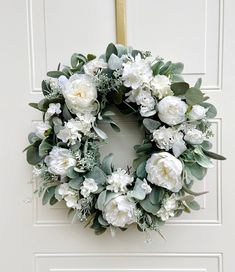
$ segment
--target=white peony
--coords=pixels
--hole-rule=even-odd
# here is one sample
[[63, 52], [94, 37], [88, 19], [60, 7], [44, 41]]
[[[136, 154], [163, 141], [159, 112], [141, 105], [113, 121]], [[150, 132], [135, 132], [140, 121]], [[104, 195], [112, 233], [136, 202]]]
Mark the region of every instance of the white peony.
[[97, 91], [95, 83], [92, 77], [86, 74], [74, 74], [73, 77], [72, 75], [68, 81], [64, 76], [60, 76], [59, 80], [62, 86], [62, 91], [65, 98], [66, 105], [67, 105], [71, 112], [75, 114], [78, 113], [90, 112], [94, 110], [95, 108], [95, 103], [94, 103], [97, 98]]
[[86, 74], [89, 75], [93, 76], [96, 75], [99, 69], [104, 69], [108, 67], [107, 63], [102, 59], [101, 59], [95, 58], [97, 59], [94, 59], [86, 63], [83, 67]]
[[150, 84], [152, 90], [154, 95], [159, 99], [161, 99], [167, 96], [171, 96], [173, 95], [173, 91], [171, 90], [170, 85], [171, 84], [170, 80], [167, 76], [161, 75], [156, 75], [152, 80]]
[[54, 146], [52, 150], [49, 154], [44, 160], [48, 167], [48, 171], [53, 174], [57, 175], [64, 176], [67, 174], [67, 169], [72, 166], [75, 166], [76, 164], [76, 160], [73, 156], [70, 150], [63, 148], [59, 148], [61, 147]]
[[37, 122], [36, 126], [34, 127], [34, 131], [35, 135], [41, 139], [44, 139], [46, 137], [45, 134], [50, 128], [51, 130], [51, 126], [47, 123], [43, 122]]
[[58, 194], [62, 196], [64, 198], [65, 196], [70, 194], [72, 192], [69, 190], [69, 186], [68, 183], [62, 183], [61, 185], [60, 183], [58, 190]]
[[140, 87], [144, 84], [147, 83], [147, 84], [151, 81], [152, 77], [152, 72], [151, 65], [149, 61], [145, 59], [141, 59], [141, 57], [139, 53], [135, 58], [123, 64], [123, 69], [122, 80], [124, 81], [124, 85], [127, 87], [131, 87], [132, 89], [136, 89]]
[[46, 113], [47, 118], [49, 118], [55, 114], [59, 114], [61, 113], [61, 109], [59, 108], [61, 108], [61, 104], [59, 103], [50, 103]]
[[177, 192], [181, 189], [183, 184], [181, 176], [183, 168], [181, 161], [174, 157], [174, 156], [167, 152], [162, 152], [158, 153], [154, 153], [147, 161], [146, 167], [146, 171], [148, 174], [147, 178], [150, 183], [163, 187], [173, 192]]
[[187, 104], [184, 102], [179, 98], [174, 96], [168, 96], [164, 98], [158, 103], [158, 115], [160, 120], [165, 123], [169, 125], [176, 125], [182, 123], [186, 118], [185, 114], [187, 110]]
[[97, 191], [98, 190], [98, 186], [94, 179], [90, 178], [85, 178], [85, 180], [84, 180], [82, 185], [80, 189], [81, 189], [81, 195], [82, 195], [86, 198], [91, 194], [89, 193], [93, 193]]
[[117, 170], [113, 172], [109, 177], [108, 175], [107, 181], [109, 185], [105, 188], [108, 190], [115, 192], [115, 193], [122, 192], [124, 193], [127, 192], [127, 188], [126, 186], [131, 184], [133, 181], [135, 179], [128, 174], [127, 175], [126, 171], [120, 168], [117, 169]]
[[175, 194], [173, 194], [169, 197], [167, 197], [163, 199], [162, 206], [157, 213], [157, 216], [161, 218], [162, 221], [167, 221], [170, 217], [174, 217], [175, 213], [175, 211], [178, 207], [178, 203]]
[[188, 115], [189, 119], [193, 121], [200, 120], [206, 117], [206, 113], [208, 110], [208, 108], [205, 108], [199, 105], [194, 105]]
[[153, 140], [155, 141], [158, 148], [168, 151], [171, 149], [173, 150], [173, 154], [177, 157], [180, 155], [187, 149], [184, 141], [183, 140], [183, 133], [178, 131], [178, 130], [171, 128], [172, 127], [167, 128], [164, 126], [162, 126], [162, 127], [158, 129], [153, 131]]
[[191, 144], [200, 144], [204, 141], [205, 137], [205, 136], [202, 131], [201, 131], [197, 129], [194, 128], [192, 129], [187, 130], [186, 135], [185, 133], [184, 139], [185, 141]]
[[104, 206], [103, 216], [106, 221], [110, 224], [116, 227], [122, 227], [122, 228], [135, 222], [136, 222], [136, 215], [135, 217], [136, 211], [136, 207], [134, 203], [129, 200], [126, 196], [122, 195], [121, 195], [109, 201], [105, 207]]

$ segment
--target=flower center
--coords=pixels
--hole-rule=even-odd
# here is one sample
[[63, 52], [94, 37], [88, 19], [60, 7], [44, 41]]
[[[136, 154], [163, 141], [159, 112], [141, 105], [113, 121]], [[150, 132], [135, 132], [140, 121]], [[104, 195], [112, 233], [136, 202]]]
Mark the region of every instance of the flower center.
[[85, 92], [83, 90], [79, 89], [77, 89], [74, 94], [75, 96], [83, 98], [85, 97]]

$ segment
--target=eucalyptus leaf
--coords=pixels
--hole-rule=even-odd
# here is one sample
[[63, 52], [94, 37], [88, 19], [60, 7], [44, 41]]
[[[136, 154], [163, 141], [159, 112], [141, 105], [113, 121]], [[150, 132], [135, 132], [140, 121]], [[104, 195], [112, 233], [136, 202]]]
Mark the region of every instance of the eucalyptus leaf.
[[159, 74], [160, 70], [160, 69], [164, 64], [164, 62], [163, 61], [159, 61], [155, 63], [151, 68], [153, 72], [153, 74], [154, 76], [158, 74]]
[[207, 169], [203, 167], [197, 163], [195, 163], [191, 165], [188, 164], [187, 166], [189, 169], [191, 174], [199, 180], [202, 180], [205, 176], [207, 172]]
[[167, 74], [171, 67], [172, 63], [173, 62], [169, 61], [165, 63], [160, 69], [159, 74], [164, 75], [162, 74]]
[[118, 52], [116, 46], [112, 43], [110, 43], [107, 48], [106, 51], [106, 61], [108, 62], [110, 57], [112, 54], [117, 55], [118, 55]]
[[143, 121], [143, 126], [144, 124], [145, 128], [151, 132], [152, 132], [158, 128], [161, 124], [160, 122], [149, 118], [145, 118]]
[[83, 177], [79, 176], [80, 177], [77, 177], [73, 179], [71, 179], [68, 183], [71, 188], [77, 190], [79, 189], [83, 181]]
[[189, 105], [193, 105], [200, 104], [204, 101], [203, 94], [200, 90], [194, 87], [190, 87], [192, 88], [189, 88], [185, 94], [186, 100]]
[[67, 171], [67, 176], [72, 179], [79, 178], [80, 177], [79, 173], [78, 173], [74, 170], [74, 166], [72, 166], [68, 168]]
[[201, 147], [205, 150], [210, 150], [212, 147], [212, 143], [206, 140], [202, 142], [204, 143], [201, 144]]
[[27, 149], [26, 158], [27, 156], [27, 162], [32, 165], [35, 165], [39, 163], [42, 159], [39, 155], [38, 150], [38, 148], [32, 145]]
[[150, 202], [154, 205], [160, 205], [160, 203], [161, 203], [163, 199], [165, 194], [165, 190], [160, 187], [154, 186], [153, 185], [152, 190], [149, 196]]
[[178, 82], [171, 84], [171, 89], [177, 97], [178, 95], [180, 96], [185, 94], [189, 88], [189, 84], [185, 82]]
[[145, 178], [147, 174], [145, 169], [146, 163], [146, 161], [144, 161], [140, 163], [136, 170], [136, 173], [137, 177], [141, 178]]
[[66, 121], [67, 121], [73, 118], [73, 117], [68, 108], [66, 104], [63, 105], [63, 110], [62, 111], [63, 117], [65, 120]]
[[172, 63], [172, 68], [171, 68], [173, 73], [176, 74], [181, 74], [182, 73], [184, 68], [184, 64], [181, 62], [177, 62], [179, 63]]
[[45, 138], [40, 144], [38, 149], [39, 151], [39, 155], [40, 157], [44, 157], [44, 156], [48, 155], [49, 151], [52, 149], [52, 145], [51, 144], [47, 142], [47, 138]]
[[196, 82], [194, 86], [195, 88], [200, 89], [201, 88], [202, 80], [200, 77]]
[[208, 109], [206, 113], [206, 117], [209, 118], [215, 118], [217, 114], [217, 111], [214, 105], [211, 104], [206, 102], [204, 102], [200, 104], [202, 105], [200, 106], [204, 106], [203, 107]]
[[148, 197], [144, 199], [145, 200], [140, 201], [140, 204], [143, 209], [148, 212], [154, 215], [157, 215], [158, 210], [160, 209], [160, 205], [156, 205], [152, 204], [149, 198]]
[[91, 54], [87, 54], [87, 60], [90, 61], [95, 59], [97, 57], [95, 55]]

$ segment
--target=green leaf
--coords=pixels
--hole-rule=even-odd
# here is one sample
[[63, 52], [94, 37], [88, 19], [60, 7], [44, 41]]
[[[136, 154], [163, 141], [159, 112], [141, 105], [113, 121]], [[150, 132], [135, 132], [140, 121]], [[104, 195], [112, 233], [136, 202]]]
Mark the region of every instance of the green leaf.
[[155, 63], [151, 68], [153, 72], [153, 74], [154, 76], [158, 74], [159, 74], [160, 70], [160, 69], [164, 64], [164, 62], [163, 61], [159, 61]]
[[184, 95], [187, 91], [189, 88], [189, 84], [185, 82], [178, 82], [171, 84], [171, 89], [174, 93], [177, 96]]
[[62, 112], [62, 114], [65, 120], [67, 121], [73, 118], [73, 117], [68, 108], [66, 104], [64, 104]]
[[87, 178], [91, 178], [94, 179], [97, 184], [104, 184], [106, 181], [106, 176], [104, 172], [97, 166], [96, 166], [92, 169], [91, 173], [90, 171], [87, 175], [86, 174]]
[[118, 55], [118, 52], [116, 46], [112, 43], [110, 43], [107, 48], [106, 51], [106, 61], [108, 62], [109, 59], [112, 54]]
[[138, 158], [134, 159], [132, 165], [135, 170], [136, 170], [140, 163], [144, 161], [146, 161], [147, 157], [147, 155], [143, 155], [145, 156], [142, 156]]
[[77, 177], [73, 179], [71, 179], [68, 183], [70, 187], [76, 190], [78, 190], [80, 187], [83, 181], [83, 177], [79, 176], [80, 177]]
[[144, 161], [141, 163], [140, 164], [137, 168], [136, 173], [137, 177], [141, 178], [145, 178], [147, 174], [145, 169], [146, 163], [146, 161]]
[[194, 86], [195, 88], [200, 89], [202, 83], [202, 79], [200, 77], [196, 82]]
[[151, 132], [152, 132], [158, 128], [161, 124], [161, 123], [155, 120], [149, 118], [145, 118], [143, 121], [143, 126], [144, 124], [145, 128]]
[[148, 198], [144, 199], [144, 200], [140, 202], [141, 207], [146, 211], [154, 215], [157, 215], [158, 210], [160, 209], [160, 205], [153, 205], [150, 200], [151, 199]]
[[159, 74], [164, 75], [162, 74], [167, 74], [171, 67], [172, 63], [173, 62], [169, 61], [165, 63], [160, 69]]
[[103, 170], [106, 175], [111, 175], [112, 173], [112, 160], [114, 155], [111, 152], [110, 154], [106, 156], [103, 160], [101, 165], [101, 169]]
[[55, 191], [57, 186], [52, 186], [48, 188], [47, 188], [44, 193], [42, 200], [42, 204], [44, 205], [48, 203], [55, 194]]
[[79, 63], [81, 63], [85, 64], [87, 60], [85, 56], [81, 54], [75, 53], [71, 56], [71, 66], [74, 68], [76, 68]]
[[123, 100], [123, 93], [120, 89], [120, 91], [113, 91], [112, 94], [112, 98], [113, 102], [117, 105], [121, 104]]
[[29, 107], [30, 106], [38, 110], [40, 110], [38, 107], [38, 103], [29, 103]]
[[133, 58], [134, 57], [135, 58], [138, 54], [142, 57], [140, 58], [143, 58], [143, 55], [141, 51], [139, 50], [132, 50], [131, 54]]
[[205, 150], [202, 151], [206, 154], [205, 155], [213, 159], [218, 160], [225, 160], [227, 159], [223, 156], [213, 152]]
[[49, 203], [51, 206], [56, 204], [58, 202], [57, 198], [53, 195], [49, 202]]
[[144, 199], [146, 195], [145, 191], [142, 187], [143, 182], [142, 180], [137, 178], [135, 182], [135, 183], [134, 187], [132, 191], [129, 191], [128, 196], [132, 197], [139, 200], [143, 200]]
[[151, 143], [144, 143], [146, 144], [139, 145], [135, 145], [134, 148], [137, 154], [138, 153], [151, 151], [153, 147]]
[[200, 106], [204, 106], [203, 107], [208, 109], [206, 113], [206, 117], [209, 118], [215, 118], [217, 114], [217, 111], [214, 105], [211, 104], [206, 102], [204, 102], [200, 104], [202, 105]]
[[40, 157], [44, 157], [44, 156], [48, 155], [49, 151], [52, 149], [52, 145], [51, 144], [47, 142], [47, 138], [43, 139], [44, 140], [40, 143], [39, 147], [38, 151], [39, 149], [39, 155]]
[[108, 138], [107, 134], [103, 131], [97, 127], [93, 126], [93, 128], [96, 133], [100, 138], [104, 140]]
[[191, 165], [189, 163], [187, 166], [189, 169], [191, 174], [199, 180], [202, 180], [205, 176], [207, 172], [207, 169], [203, 167], [197, 163], [195, 163]]
[[182, 73], [184, 68], [184, 64], [180, 62], [176, 63], [172, 63], [172, 68], [171, 68], [173, 73], [176, 74], [181, 74]]
[[185, 94], [186, 100], [189, 105], [193, 105], [200, 104], [204, 101], [203, 93], [198, 89], [194, 87], [190, 87], [192, 88], [189, 88]]
[[109, 223], [104, 219], [102, 215], [99, 215], [98, 220], [98, 221], [101, 225], [105, 227], [109, 226]]
[[32, 165], [35, 165], [39, 163], [42, 159], [39, 155], [38, 150], [38, 148], [32, 145], [33, 146], [30, 146], [27, 150], [26, 156], [27, 158], [27, 162]]
[[44, 111], [44, 112], [47, 111], [48, 108], [50, 103], [60, 103], [60, 104], [64, 103], [64, 99], [63, 98], [59, 98], [59, 97], [57, 98], [45, 98], [40, 101], [39, 100], [38, 106], [39, 110]]
[[80, 176], [81, 175], [74, 170], [74, 166], [72, 166], [68, 168], [67, 171], [67, 176], [72, 179], [79, 178]]
[[190, 202], [187, 202], [188, 207], [192, 209], [193, 210], [200, 210], [200, 205], [197, 203], [199, 202], [197, 202], [194, 200]]
[[195, 196], [199, 196], [205, 194], [209, 193], [207, 192], [209, 191], [199, 192], [195, 192], [189, 189], [188, 187], [184, 186], [183, 187], [183, 191], [184, 191], [189, 194]]
[[163, 199], [165, 194], [165, 190], [159, 187], [155, 186], [154, 187], [153, 185], [152, 190], [149, 196], [150, 202], [154, 205], [160, 205], [160, 203], [161, 203]]
[[120, 132], [120, 129], [116, 123], [112, 122], [111, 121], [110, 125], [115, 132]]
[[90, 61], [96, 58], [96, 56], [92, 54], [87, 54], [87, 60]]
[[97, 202], [97, 206], [99, 210], [103, 211], [105, 202], [106, 202], [107, 191], [106, 190], [102, 192], [101, 192], [98, 197]]
[[49, 71], [48, 73], [47, 71], [47, 76], [54, 78], [58, 78], [63, 75], [67, 77], [68, 77], [66, 74], [61, 71]]
[[202, 142], [204, 143], [201, 144], [201, 147], [205, 150], [210, 150], [212, 147], [212, 143], [206, 140]]

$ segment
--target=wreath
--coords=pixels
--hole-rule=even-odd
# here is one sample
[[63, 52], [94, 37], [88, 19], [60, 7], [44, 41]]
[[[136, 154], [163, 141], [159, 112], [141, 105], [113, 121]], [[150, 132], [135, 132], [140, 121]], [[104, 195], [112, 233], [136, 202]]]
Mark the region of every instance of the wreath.
[[[109, 43], [105, 53], [98, 58], [90, 53], [86, 56], [76, 53], [71, 56], [71, 66], [64, 66], [47, 73], [48, 79], [42, 81], [42, 91], [44, 98], [38, 103], [28, 104], [43, 113], [43, 121], [35, 123], [34, 130], [28, 137], [30, 145], [26, 148], [28, 164], [33, 165], [33, 180], [37, 185], [37, 192], [43, 203], [53, 205], [63, 200], [75, 220], [84, 222], [94, 230], [96, 234], [101, 234], [110, 228], [112, 232], [116, 229], [125, 230], [134, 223], [140, 231], [154, 230], [160, 233], [161, 226], [169, 219], [201, 208], [194, 198], [207, 192], [194, 192], [191, 188], [195, 180], [203, 180], [208, 168], [213, 166], [211, 159], [224, 160], [224, 157], [210, 151], [212, 144], [208, 139], [213, 136], [210, 119], [216, 117], [216, 108], [205, 100], [209, 99], [200, 89], [202, 79], [198, 79], [194, 86], [190, 86], [182, 77], [183, 64], [152, 57], [150, 52], [144, 52], [120, 45]], [[121, 131], [113, 119], [114, 113], [111, 107], [115, 107], [127, 117], [134, 114], [136, 120], [144, 130], [144, 138], [142, 142], [135, 145], [136, 158], [126, 169], [116, 168], [112, 163], [113, 154], [109, 154], [101, 160], [100, 146], [109, 139], [105, 132], [99, 128], [101, 123], [108, 123], [116, 132]]]

